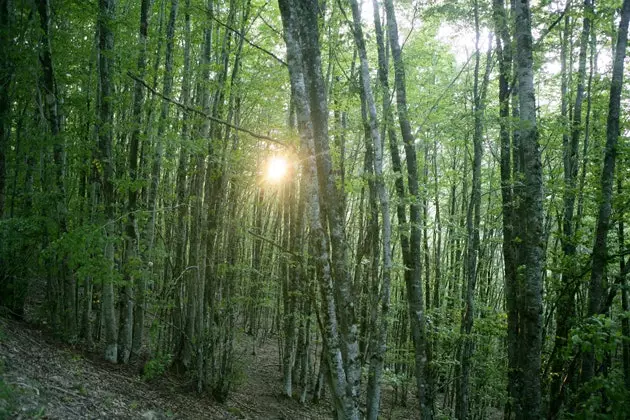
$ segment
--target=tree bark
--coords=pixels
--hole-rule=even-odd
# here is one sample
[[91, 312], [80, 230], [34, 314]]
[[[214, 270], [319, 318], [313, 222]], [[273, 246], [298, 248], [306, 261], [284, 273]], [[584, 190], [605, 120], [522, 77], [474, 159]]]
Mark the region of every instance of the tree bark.
[[11, 130], [10, 129], [11, 102], [9, 93], [13, 76], [13, 68], [11, 54], [11, 47], [12, 9], [11, 0], [0, 0], [0, 34], [0, 76], [0, 219], [2, 219], [5, 211], [6, 197], [6, 154]]
[[116, 0], [99, 0], [98, 29], [99, 33], [98, 40], [99, 83], [98, 102], [98, 152], [95, 160], [99, 162], [96, 171], [99, 175], [100, 199], [105, 209], [105, 228], [107, 239], [104, 252], [105, 258], [109, 265], [103, 277], [102, 292], [102, 319], [105, 335], [105, 360], [116, 364], [118, 351], [114, 302], [113, 272], [114, 266], [114, 186], [113, 182], [114, 166], [112, 149], [113, 135], [113, 71], [114, 35], [111, 27], [115, 21]]
[[475, 344], [471, 335], [474, 321], [474, 297], [479, 267], [480, 239], [479, 235], [481, 211], [481, 170], [483, 131], [483, 123], [487, 85], [489, 80], [491, 52], [488, 52], [485, 72], [480, 84], [479, 70], [481, 59], [481, 52], [479, 48], [479, 4], [475, 0], [474, 9], [474, 17], [476, 32], [475, 49], [476, 53], [473, 86], [473, 113], [474, 121], [473, 144], [473, 166], [471, 194], [466, 216], [467, 243], [466, 256], [466, 280], [465, 303], [461, 326], [462, 341], [461, 356], [461, 378], [459, 382], [457, 409], [457, 418], [466, 420], [469, 416], [469, 384], [472, 365], [472, 358]]
[[[622, 364], [624, 379], [626, 390], [630, 390], [630, 321], [627, 317], [623, 317], [621, 321], [622, 340]], [[620, 264], [619, 268], [621, 277], [619, 282], [621, 291], [621, 295], [622, 311], [626, 313], [630, 310], [630, 307], [628, 299], [626, 261], [623, 256], [620, 259]], [[625, 250], [625, 230], [624, 217], [626, 212], [621, 208], [618, 226], [618, 241], [621, 255]], [[623, 192], [623, 183], [621, 171], [618, 171], [617, 178], [617, 194], [621, 195]]]
[[[151, 253], [155, 245], [155, 235], [157, 212], [156, 213], [163, 149], [163, 144], [170, 104], [168, 100], [163, 100], [161, 104], [157, 135], [155, 139], [155, 147], [151, 169], [151, 179], [148, 196], [148, 206], [150, 213], [150, 220], [148, 230], [148, 243], [149, 257], [154, 258]], [[178, 0], [171, 0], [171, 7], [166, 32], [165, 68], [163, 77], [162, 94], [163, 97], [171, 97], [173, 82], [173, 56], [175, 24], [177, 18], [178, 8]]]
[[520, 186], [517, 190], [518, 202], [516, 214], [520, 222], [514, 240], [519, 239], [517, 275], [515, 287], [517, 288], [518, 332], [517, 343], [520, 353], [518, 366], [511, 366], [522, 371], [522, 393], [516, 397], [516, 419], [532, 419], [541, 417], [541, 399], [540, 376], [542, 337], [542, 274], [545, 257], [543, 247], [542, 169], [537, 132], [535, 94], [533, 79], [533, 51], [531, 29], [531, 17], [529, 0], [516, 0], [515, 10], [516, 66], [518, 86], [518, 99], [519, 111], [517, 161]]
[[[59, 237], [67, 232], [67, 224], [68, 212], [66, 207], [65, 172], [64, 156], [65, 152], [57, 85], [54, 68], [52, 52], [51, 33], [52, 25], [50, 4], [48, 0], [40, 0], [38, 5], [41, 33], [39, 60], [42, 67], [41, 83], [44, 115], [45, 115], [53, 142], [54, 184], [53, 188], [56, 207], [50, 215], [57, 223]], [[50, 281], [55, 282], [60, 292], [59, 297], [60, 301], [50, 305], [63, 310], [60, 317], [63, 324], [62, 329], [64, 338], [70, 341], [75, 341], [77, 332], [76, 307], [76, 284], [74, 276], [68, 271], [67, 262], [68, 255], [63, 254], [55, 256], [58, 260]]]
[[[367, 395], [367, 419], [377, 419], [380, 405], [381, 383], [387, 342], [388, 328], [388, 318], [390, 306], [390, 292], [392, 259], [391, 250], [391, 222], [389, 204], [389, 196], [383, 176], [383, 144], [381, 134], [379, 130], [374, 95], [372, 91], [367, 53], [361, 23], [361, 16], [357, 0], [350, 0], [353, 18], [353, 33], [360, 61], [361, 86], [362, 94], [366, 104], [369, 118], [368, 124], [370, 137], [372, 144], [375, 180], [375, 185], [378, 196], [381, 217], [382, 235], [382, 281], [380, 301], [380, 321], [376, 327], [371, 347], [370, 366]], [[372, 257], [378, 261], [378, 254]]]
[[[583, 27], [581, 33], [576, 95], [572, 115], [570, 130], [563, 135], [564, 190], [563, 195], [562, 246], [564, 257], [561, 288], [556, 312], [557, 316], [556, 336], [554, 346], [556, 356], [552, 364], [551, 374], [552, 378], [549, 411], [549, 418], [555, 418], [564, 400], [565, 390], [563, 385], [572, 383], [571, 377], [564, 374], [564, 363], [561, 356], [561, 349], [567, 345], [569, 332], [572, 327], [575, 314], [575, 294], [578, 278], [577, 267], [575, 263], [576, 253], [576, 247], [574, 231], [574, 212], [577, 187], [579, 138], [582, 132], [582, 105], [584, 97], [584, 87], [586, 75], [586, 57], [590, 34], [591, 18], [593, 9], [591, 0], [584, 0]], [[566, 111], [566, 76], [563, 71], [563, 118], [568, 118]], [[566, 61], [566, 49], [569, 42], [568, 23], [567, 17], [563, 48]]]
[[[327, 106], [322, 75], [317, 23], [317, 4], [306, 2], [291, 2], [287, 0], [278, 0], [283, 23], [292, 92], [296, 107], [301, 140], [301, 149], [306, 161], [307, 176], [311, 178], [309, 219], [311, 231], [316, 238], [317, 264], [323, 301], [325, 348], [333, 399], [333, 405], [337, 418], [358, 419], [358, 392], [360, 371], [356, 325], [347, 312], [349, 299], [348, 277], [343, 244], [343, 208], [339, 208], [343, 203], [339, 195], [330, 159], [327, 134]], [[329, 263], [328, 246], [329, 236], [332, 243], [332, 264]], [[336, 296], [341, 296], [341, 302], [334, 301]], [[330, 234], [325, 230], [324, 226], [330, 226]], [[345, 318], [344, 326], [339, 318]]]
[[493, 0], [493, 18], [495, 29], [498, 35], [496, 39], [499, 65], [499, 89], [500, 161], [501, 188], [502, 204], [503, 251], [505, 290], [505, 303], [508, 316], [507, 346], [508, 358], [508, 401], [505, 405], [505, 418], [510, 419], [518, 392], [517, 386], [520, 374], [517, 364], [517, 337], [518, 329], [517, 322], [518, 318], [516, 309], [517, 297], [515, 288], [516, 284], [516, 249], [514, 241], [515, 221], [515, 208], [513, 182], [513, 147], [510, 135], [510, 93], [510, 82], [512, 78], [512, 40], [510, 34], [504, 0]]
[[[138, 165], [140, 136], [141, 132], [144, 98], [144, 86], [136, 80], [134, 88], [133, 119], [135, 124], [131, 136], [129, 148], [129, 173], [131, 184], [128, 194], [128, 202], [127, 207], [128, 215], [125, 231], [127, 239], [126, 250], [127, 271], [125, 280], [130, 283], [126, 287], [130, 287], [135, 280], [135, 292], [131, 349], [132, 356], [139, 356], [143, 345], [145, 297], [146, 289], [145, 279], [138, 266], [138, 236], [136, 215], [138, 196], [138, 188], [136, 184], [138, 177]], [[150, 0], [142, 0], [141, 4], [138, 46], [137, 75], [143, 80], [146, 72], [146, 57], [150, 4]], [[126, 289], [127, 299], [130, 298], [131, 291]], [[123, 362], [126, 362], [126, 353], [123, 357]], [[125, 347], [121, 341], [121, 347]]]
[[429, 374], [427, 355], [427, 339], [425, 319], [423, 293], [421, 281], [421, 224], [419, 185], [419, 177], [414, 138], [412, 134], [408, 116], [403, 56], [398, 37], [398, 28], [392, 0], [385, 0], [385, 6], [387, 17], [387, 27], [395, 73], [395, 85], [398, 117], [405, 151], [406, 159], [409, 192], [412, 199], [410, 206], [409, 263], [406, 267], [410, 274], [406, 281], [412, 336], [415, 352], [415, 363], [416, 383], [422, 419], [431, 419], [433, 415], [433, 405]]
[[[623, 75], [628, 33], [628, 25], [630, 18], [630, 0], [624, 0], [621, 13], [613, 63], [613, 70], [610, 90], [609, 105], [606, 130], [606, 142], [604, 152], [604, 158], [600, 184], [601, 191], [592, 256], [591, 277], [590, 275], [587, 316], [592, 317], [601, 313], [604, 288], [603, 279], [608, 257], [607, 252], [607, 238], [610, 227], [610, 219], [612, 207], [612, 198], [618, 138], [620, 134], [620, 107]], [[583, 354], [582, 363], [582, 383], [586, 384], [593, 378], [595, 371], [595, 364], [594, 351], [591, 349]]]

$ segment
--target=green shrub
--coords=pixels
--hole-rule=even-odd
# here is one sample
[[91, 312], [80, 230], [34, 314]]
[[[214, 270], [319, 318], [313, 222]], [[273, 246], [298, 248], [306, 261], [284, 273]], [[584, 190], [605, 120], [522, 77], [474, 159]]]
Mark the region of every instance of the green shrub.
[[156, 378], [163, 375], [171, 364], [172, 360], [172, 354], [166, 354], [164, 355], [159, 355], [152, 359], [146, 362], [143, 368], [143, 373], [142, 375], [143, 379], [148, 381]]

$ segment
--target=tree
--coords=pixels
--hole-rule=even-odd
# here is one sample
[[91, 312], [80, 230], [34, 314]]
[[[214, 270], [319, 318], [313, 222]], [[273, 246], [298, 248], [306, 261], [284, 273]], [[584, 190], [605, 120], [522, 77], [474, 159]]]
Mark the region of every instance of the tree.
[[515, 215], [518, 221], [512, 240], [518, 242], [516, 282], [508, 287], [516, 289], [516, 293], [506, 298], [518, 300], [509, 304], [516, 306], [516, 314], [508, 312], [508, 317], [516, 315], [518, 326], [516, 341], [509, 344], [517, 346], [518, 355], [516, 364], [512, 364], [509, 368], [521, 371], [514, 392], [516, 418], [541, 418], [541, 399], [540, 376], [542, 341], [542, 274], [545, 257], [543, 250], [542, 168], [540, 155], [536, 117], [535, 91], [533, 80], [533, 44], [531, 32], [531, 15], [528, 0], [518, 0], [515, 8], [516, 71], [518, 90], [519, 119], [517, 128], [519, 132], [518, 148], [514, 151], [517, 164], [515, 196], [517, 201]]
[[112, 146], [113, 138], [113, 102], [114, 98], [113, 81], [113, 64], [114, 36], [111, 26], [115, 20], [115, 0], [99, 0], [98, 30], [99, 76], [98, 109], [98, 146], [95, 158], [96, 165], [93, 169], [98, 175], [98, 202], [104, 206], [105, 226], [107, 237], [104, 253], [109, 265], [103, 279], [102, 290], [102, 317], [104, 326], [106, 346], [105, 353], [105, 359], [116, 364], [118, 352], [114, 299], [113, 271], [114, 267], [114, 231], [113, 226], [115, 202], [113, 180], [114, 166]]
[[[238, 356], [246, 349], [265, 357], [270, 346], [279, 353], [278, 392], [304, 402], [328, 395], [335, 418], [434, 416], [488, 418], [503, 408], [505, 418], [560, 417], [576, 412], [625, 414], [628, 374], [627, 226], [624, 132], [621, 54], [625, 53], [614, 4], [586, 2], [531, 7], [527, 1], [480, 3], [372, 2], [373, 21], [363, 22], [362, 2], [279, 1], [279, 10], [251, 0], [131, 2], [118, 14], [113, 0], [100, 0], [96, 9], [75, 7], [65, 0], [26, 2], [0, 0], [0, 301], [9, 313], [47, 328], [76, 347], [104, 348], [107, 361], [143, 364], [146, 378], [174, 371], [183, 375], [196, 390], [224, 402], [244, 375]], [[270, 158], [282, 156], [290, 168], [272, 182], [265, 174]], [[616, 56], [612, 76], [597, 60], [610, 45]], [[492, 32], [487, 53], [483, 44], [486, 32]], [[409, 404], [409, 390], [420, 402]]]
[[374, 171], [376, 178], [376, 187], [379, 199], [382, 227], [382, 252], [383, 270], [380, 303], [381, 307], [380, 314], [380, 323], [375, 329], [370, 360], [370, 369], [368, 387], [368, 418], [373, 419], [378, 418], [381, 391], [380, 386], [382, 380], [384, 360], [386, 350], [388, 330], [388, 323], [387, 318], [389, 314], [392, 258], [391, 253], [391, 225], [389, 205], [389, 197], [383, 175], [383, 144], [381, 134], [378, 126], [376, 106], [371, 84], [367, 53], [361, 25], [360, 11], [356, 0], [351, 0], [354, 39], [357, 46], [360, 62], [360, 70], [361, 90], [363, 98], [367, 107], [369, 118], [368, 123], [374, 157]]
[[[140, 81], [135, 81], [134, 88], [133, 117], [136, 124], [131, 134], [129, 149], [129, 176], [131, 185], [129, 189], [127, 206], [128, 218], [125, 230], [127, 236], [126, 253], [126, 258], [129, 265], [127, 281], [135, 281], [135, 292], [131, 354], [138, 357], [143, 347], [145, 299], [146, 290], [145, 277], [139, 271], [135, 260], [138, 255], [138, 229], [136, 216], [138, 196], [138, 159], [140, 136], [142, 125], [143, 107], [145, 90]], [[150, 4], [148, 0], [143, 0], [141, 4], [138, 46], [139, 51], [138, 55], [137, 70], [138, 77], [144, 79], [146, 72], [146, 60], [148, 29], [149, 24]]]
[[[577, 190], [579, 140], [582, 132], [582, 106], [584, 98], [587, 48], [589, 43], [591, 22], [593, 7], [590, 0], [585, 0], [583, 14], [583, 27], [580, 38], [579, 64], [577, 86], [570, 127], [563, 135], [563, 156], [564, 178], [562, 229], [563, 252], [565, 257], [565, 262], [562, 277], [563, 288], [560, 292], [559, 303], [557, 311], [557, 323], [555, 344], [556, 354], [552, 369], [554, 376], [551, 386], [552, 398], [549, 415], [554, 418], [563, 402], [565, 391], [563, 382], [571, 383], [572, 372], [567, 372], [566, 380], [563, 371], [563, 360], [560, 356], [561, 350], [567, 344], [569, 332], [575, 315], [574, 297], [578, 283], [575, 260], [576, 256], [576, 239], [574, 235], [574, 228], [576, 224], [574, 220], [575, 201]], [[563, 46], [565, 51], [569, 42], [568, 35], [569, 17], [565, 16], [565, 32]], [[563, 100], [563, 117], [568, 120], [568, 116], [566, 112], [566, 78], [563, 74], [564, 91]], [[566, 51], [564, 60], [566, 61]]]
[[406, 158], [408, 188], [412, 199], [410, 206], [409, 259], [406, 263], [406, 267], [410, 274], [406, 279], [407, 296], [409, 304], [409, 310], [412, 328], [411, 329], [415, 352], [415, 367], [417, 390], [423, 418], [430, 419], [433, 411], [432, 394], [427, 366], [427, 339], [424, 310], [424, 304], [421, 280], [421, 223], [418, 167], [414, 141], [408, 116], [405, 80], [405, 72], [402, 52], [398, 38], [398, 29], [394, 7], [392, 0], [385, 0], [385, 7], [387, 14], [387, 30], [394, 63], [397, 112]]
[[9, 94], [11, 85], [13, 69], [11, 64], [10, 47], [12, 11], [12, 6], [10, 0], [3, 0], [0, 4], [0, 41], [3, 53], [0, 59], [0, 164], [0, 218], [4, 215], [6, 199], [6, 156], [10, 133], [10, 98]]
[[474, 319], [474, 300], [475, 290], [478, 274], [478, 263], [480, 249], [481, 193], [481, 170], [483, 131], [483, 122], [487, 87], [489, 79], [491, 55], [490, 48], [487, 56], [485, 72], [480, 84], [479, 76], [481, 53], [479, 46], [480, 37], [479, 22], [479, 6], [475, 0], [474, 5], [474, 17], [476, 33], [475, 44], [475, 62], [473, 88], [473, 105], [474, 121], [473, 144], [473, 169], [471, 195], [466, 216], [467, 243], [466, 256], [466, 287], [464, 313], [462, 318], [461, 331], [463, 335], [463, 342], [461, 348], [461, 377], [458, 392], [458, 418], [463, 419], [468, 418], [469, 406], [469, 385], [471, 364], [474, 348], [474, 343], [471, 337]]
[[[592, 255], [591, 273], [589, 285], [587, 316], [592, 317], [599, 315], [604, 307], [603, 303], [604, 287], [603, 279], [608, 257], [607, 252], [608, 248], [607, 242], [612, 206], [612, 200], [618, 140], [620, 132], [620, 107], [624, 65], [628, 34], [628, 26], [630, 19], [630, 0], [623, 0], [613, 63], [613, 70], [610, 90], [607, 121], [606, 126], [606, 142], [604, 152], [604, 158], [600, 181], [601, 185], [601, 197], [599, 201], [595, 234]], [[584, 353], [582, 360], [582, 382], [586, 383], [592, 379], [595, 374], [595, 363], [594, 350], [590, 349]]]
[[[327, 273], [323, 278], [322, 288], [326, 302], [327, 332], [328, 336], [326, 343], [329, 353], [328, 362], [333, 385], [333, 391], [338, 418], [358, 418], [358, 403], [360, 379], [360, 363], [358, 351], [358, 330], [354, 314], [354, 305], [352, 301], [345, 243], [343, 194], [338, 185], [333, 171], [328, 140], [328, 128], [327, 103], [322, 75], [317, 23], [318, 9], [317, 4], [307, 1], [289, 4], [281, 0], [280, 7], [283, 18], [287, 47], [293, 49], [301, 58], [301, 62], [296, 60], [296, 66], [303, 65], [303, 91], [308, 99], [318, 188], [320, 197], [312, 196], [313, 203], [319, 202], [320, 210], [321, 226], [328, 226], [328, 230], [320, 229], [321, 268], [327, 272], [332, 269], [334, 283]], [[292, 88], [295, 93], [301, 87], [298, 75], [292, 78]], [[328, 237], [331, 245], [331, 266], [327, 268], [327, 243]], [[305, 24], [298, 33], [295, 27], [297, 20]], [[299, 40], [299, 48], [289, 45]], [[307, 110], [303, 104], [302, 109]]]

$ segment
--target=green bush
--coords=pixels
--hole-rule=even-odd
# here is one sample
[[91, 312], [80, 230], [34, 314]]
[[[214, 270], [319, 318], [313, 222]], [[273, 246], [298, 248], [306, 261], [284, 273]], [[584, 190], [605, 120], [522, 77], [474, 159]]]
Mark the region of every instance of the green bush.
[[38, 259], [42, 241], [46, 232], [46, 218], [16, 218], [0, 220], [0, 305], [9, 311], [11, 315], [21, 318], [24, 314], [24, 304], [28, 289], [29, 280], [38, 276]]
[[163, 375], [171, 364], [172, 360], [172, 354], [166, 354], [164, 355], [159, 355], [154, 358], [147, 361], [143, 368], [143, 373], [142, 375], [143, 379], [148, 381], [156, 378]]

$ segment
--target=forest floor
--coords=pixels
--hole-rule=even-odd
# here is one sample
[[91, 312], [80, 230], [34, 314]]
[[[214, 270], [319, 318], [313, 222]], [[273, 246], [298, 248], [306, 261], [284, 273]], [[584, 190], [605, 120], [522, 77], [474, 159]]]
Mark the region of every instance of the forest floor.
[[[200, 396], [181, 380], [169, 375], [148, 382], [143, 379], [137, 367], [110, 364], [103, 361], [98, 353], [88, 353], [79, 347], [63, 344], [47, 333], [30, 324], [0, 318], [0, 418], [21, 419], [43, 418], [50, 419], [169, 419], [326, 419], [331, 417], [330, 407], [326, 401], [303, 405], [296, 400], [283, 397], [276, 340], [269, 339], [253, 354], [246, 342], [238, 353], [238, 364], [242, 376], [226, 403], [219, 403], [206, 396]], [[385, 401], [386, 418], [408, 418], [411, 413], [389, 408]], [[252, 340], [245, 335], [244, 340]]]
[[225, 403], [221, 404], [208, 397], [201, 397], [176, 377], [168, 376], [147, 382], [131, 367], [106, 363], [95, 354], [84, 352], [81, 348], [65, 345], [30, 324], [0, 318], [0, 418], [21, 419], [43, 418], [52, 419], [168, 419], [330, 419], [330, 407], [325, 403], [302, 405], [296, 400], [282, 397], [282, 385], [275, 342], [271, 340], [259, 348], [256, 355], [244, 350], [240, 353], [243, 378]]

